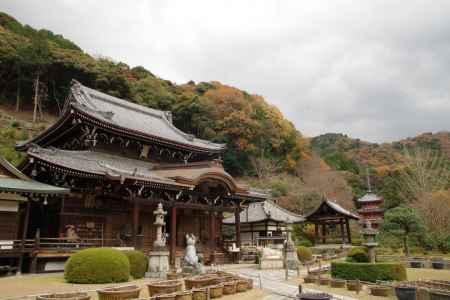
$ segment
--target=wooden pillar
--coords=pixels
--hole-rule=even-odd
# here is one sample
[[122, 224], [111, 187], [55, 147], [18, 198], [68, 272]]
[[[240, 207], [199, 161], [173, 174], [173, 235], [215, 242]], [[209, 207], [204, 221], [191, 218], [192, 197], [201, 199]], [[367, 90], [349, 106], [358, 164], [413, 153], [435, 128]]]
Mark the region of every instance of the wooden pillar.
[[171, 209], [170, 218], [170, 243], [169, 247], [170, 255], [170, 262], [172, 266], [175, 266], [176, 254], [176, 243], [177, 235], [176, 237], [177, 229], [176, 231], [177, 223], [177, 210], [175, 206], [174, 205]]
[[341, 234], [342, 244], [345, 244], [345, 237], [344, 224], [344, 220], [342, 219], [340, 219], [340, 230]]
[[236, 240], [236, 244], [239, 249], [241, 245], [241, 244], [240, 219], [240, 212], [238, 207], [235, 211], [235, 226]]
[[34, 274], [37, 273], [37, 259], [38, 261], [37, 255], [40, 249], [40, 228], [37, 228], [35, 236], [34, 247], [33, 252], [33, 256], [31, 260], [30, 271], [30, 273]]
[[31, 199], [28, 199], [26, 206], [26, 209], [24, 222], [22, 235], [21, 240], [21, 248], [19, 260], [18, 267], [16, 274], [20, 276], [21, 272], [23, 265], [24, 255], [25, 242], [27, 235], [29, 221], [30, 213], [30, 208], [31, 204], [30, 203]]
[[133, 241], [135, 249], [139, 249], [140, 247], [139, 243], [138, 234], [140, 219], [140, 206], [138, 200], [134, 198], [133, 201]]
[[255, 245], [254, 240], [254, 234], [253, 227], [253, 223], [250, 224], [251, 236], [251, 245], [253, 246]]
[[215, 263], [215, 259], [216, 239], [216, 216], [214, 211], [210, 211], [209, 216], [210, 218], [209, 223], [210, 227], [209, 236], [209, 243], [210, 259], [210, 263], [213, 264]]
[[345, 219], [347, 234], [348, 241], [351, 245], [352, 240], [351, 242], [351, 235], [349, 223], [349, 219], [347, 218]]
[[326, 242], [326, 223], [322, 223], [322, 243], [325, 244]]
[[319, 225], [316, 223], [314, 223], [315, 234], [314, 243], [315, 245], [318, 240], [319, 242]]

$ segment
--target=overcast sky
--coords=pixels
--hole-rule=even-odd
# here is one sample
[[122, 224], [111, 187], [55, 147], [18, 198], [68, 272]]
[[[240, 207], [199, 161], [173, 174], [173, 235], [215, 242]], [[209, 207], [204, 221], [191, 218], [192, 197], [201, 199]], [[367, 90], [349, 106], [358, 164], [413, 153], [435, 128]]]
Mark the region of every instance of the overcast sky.
[[305, 1], [244, 1], [130, 0], [124, 1], [102, 0], [91, 1], [69, 0], [0, 0], [0, 10], [10, 13], [20, 21], [37, 28], [47, 28], [72, 40], [90, 54], [107, 56], [132, 66], [143, 65], [158, 76], [178, 83], [216, 80], [265, 97], [270, 103], [275, 105], [307, 136], [330, 132], [339, 132], [371, 141], [390, 141], [430, 131], [450, 130], [450, 0], [418, 1], [411, 0]]

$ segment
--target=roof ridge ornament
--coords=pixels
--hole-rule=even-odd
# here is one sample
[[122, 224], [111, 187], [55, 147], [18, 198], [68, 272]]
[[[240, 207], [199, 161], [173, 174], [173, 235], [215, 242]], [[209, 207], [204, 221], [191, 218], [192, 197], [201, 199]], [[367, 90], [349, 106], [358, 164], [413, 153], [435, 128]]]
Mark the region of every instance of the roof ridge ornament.
[[171, 111], [165, 111], [163, 112], [166, 119], [172, 124], [173, 124], [173, 116]]

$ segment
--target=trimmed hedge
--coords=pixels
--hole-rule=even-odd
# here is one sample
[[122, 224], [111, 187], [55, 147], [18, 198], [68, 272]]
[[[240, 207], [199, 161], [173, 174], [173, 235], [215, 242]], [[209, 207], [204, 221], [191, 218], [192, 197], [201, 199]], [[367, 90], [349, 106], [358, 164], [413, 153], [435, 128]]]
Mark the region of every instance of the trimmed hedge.
[[400, 263], [366, 263], [332, 262], [331, 267], [331, 274], [333, 278], [345, 279], [350, 280], [354, 280], [358, 279], [364, 281], [374, 282], [378, 280], [389, 281], [402, 281], [407, 279], [406, 270], [405, 266]]
[[350, 250], [347, 256], [347, 257], [351, 259], [348, 261], [353, 262], [359, 262], [357, 263], [369, 262], [369, 257], [367, 251], [368, 251], [366, 247], [355, 247]]
[[71, 283], [111, 283], [128, 281], [130, 276], [130, 264], [126, 255], [120, 251], [110, 248], [91, 248], [89, 249], [82, 250], [72, 255], [65, 264], [65, 270], [64, 275], [66, 280]]
[[302, 246], [298, 246], [297, 249], [297, 255], [299, 260], [303, 263], [307, 262], [312, 260], [312, 253], [310, 249], [306, 247]]
[[312, 247], [313, 245], [313, 243], [309, 240], [302, 240], [298, 242], [297, 245], [297, 246]]
[[136, 250], [130, 250], [128, 251], [124, 251], [124, 253], [127, 257], [129, 261], [130, 265], [130, 275], [135, 279], [143, 278], [145, 275], [146, 270], [147, 272], [148, 262], [147, 257], [145, 256], [143, 252]]

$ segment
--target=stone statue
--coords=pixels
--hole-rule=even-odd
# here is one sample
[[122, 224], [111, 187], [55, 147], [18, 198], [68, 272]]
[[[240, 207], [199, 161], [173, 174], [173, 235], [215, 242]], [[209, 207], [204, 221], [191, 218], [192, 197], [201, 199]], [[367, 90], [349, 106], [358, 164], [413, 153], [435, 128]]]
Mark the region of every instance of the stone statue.
[[198, 274], [202, 274], [206, 272], [205, 271], [203, 265], [199, 262], [199, 258], [196, 251], [195, 244], [197, 240], [195, 236], [192, 234], [186, 234], [186, 241], [187, 245], [184, 258], [184, 263], [186, 264], [183, 268], [183, 272]]
[[195, 245], [196, 241], [196, 237], [192, 234], [186, 234], [186, 241], [187, 245], [184, 259], [187, 264], [193, 266], [197, 265], [199, 261], [198, 258], [196, 251]]

